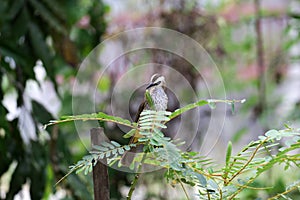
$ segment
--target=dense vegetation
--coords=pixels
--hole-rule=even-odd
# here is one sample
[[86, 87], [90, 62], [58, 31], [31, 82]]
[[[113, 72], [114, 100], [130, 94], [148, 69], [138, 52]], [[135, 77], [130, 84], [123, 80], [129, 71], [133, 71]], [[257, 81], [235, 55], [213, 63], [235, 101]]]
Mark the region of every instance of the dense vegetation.
[[[169, 110], [173, 113], [178, 108], [201, 99], [223, 99], [223, 88], [214, 84], [219, 77], [210, 70], [210, 66], [204, 66], [200, 73], [183, 58], [161, 50], [134, 51], [121, 56], [107, 68], [97, 58], [93, 64], [100, 69], [93, 72], [95, 76], [86, 78], [95, 82], [97, 95], [88, 97], [81, 95], [82, 102], [95, 107], [98, 123], [115, 143], [110, 143], [98, 148], [98, 152], [88, 153], [85, 145], [86, 141], [79, 137], [73, 123], [49, 126], [45, 131], [43, 125], [61, 116], [73, 114], [72, 105], [74, 80], [82, 62], [96, 46], [106, 38], [132, 28], [156, 26], [172, 29], [194, 39], [205, 49], [218, 68], [225, 86], [226, 99], [247, 99], [247, 103], [229, 108], [224, 112], [227, 118], [221, 141], [215, 147], [224, 154], [217, 153], [213, 155], [212, 163], [218, 163], [218, 167], [209, 165], [205, 166], [195, 164], [209, 162], [196, 152], [199, 145], [214, 146], [203, 137], [213, 113], [214, 104], [207, 106], [199, 105], [202, 123], [189, 152], [179, 151], [172, 141], [159, 134], [154, 139], [147, 136], [151, 145], [158, 146], [165, 141], [179, 158], [173, 166], [164, 160], [163, 150], [158, 148], [155, 153], [161, 156], [161, 163], [154, 163], [161, 167], [169, 169], [166, 177], [172, 185], [198, 186], [202, 189], [198, 191], [205, 198], [234, 197], [238, 193], [240, 198], [280, 198], [299, 198], [299, 174], [294, 172], [299, 169], [299, 137], [299, 103], [297, 70], [299, 66], [299, 14], [295, 8], [299, 7], [299, 0], [293, 0], [289, 3], [274, 0], [271, 4], [263, 0], [244, 1], [222, 0], [218, 3], [177, 0], [145, 1], [125, 1], [119, 6], [111, 2], [111, 8], [102, 1], [72, 0], [1, 0], [0, 5], [0, 153], [0, 198], [11, 199], [27, 185], [32, 199], [46, 199], [55, 194], [57, 198], [92, 199], [92, 180], [81, 174], [71, 173], [67, 179], [54, 187], [55, 183], [69, 172], [69, 166], [75, 164], [88, 154], [87, 164], [94, 155], [101, 157], [108, 154], [102, 149], [107, 148], [116, 153], [117, 158], [128, 148], [126, 139], [121, 137], [121, 128], [109, 122], [120, 122], [121, 118], [111, 121], [113, 114], [110, 105], [114, 91], [121, 77], [144, 63], [157, 63], [162, 65], [157, 70], [168, 77], [167, 84], [178, 84], [171, 79], [176, 75], [164, 70], [163, 65], [170, 66], [186, 80], [196, 94], [196, 98], [185, 88], [182, 81], [177, 86], [180, 90]], [[170, 191], [175, 191], [170, 187], [166, 187], [165, 193], [156, 189], [154, 184], [162, 185], [161, 176], [164, 172], [159, 171], [140, 177], [139, 185], [147, 187], [146, 191], [137, 186], [134, 191], [143, 191], [145, 198], [166, 199]], [[130, 190], [133, 175], [110, 168], [111, 199], [119, 199], [125, 196], [124, 188]], [[135, 104], [143, 98], [143, 90], [136, 89], [135, 81], [148, 79], [149, 73], [128, 81], [128, 89], [136, 90], [133, 96], [133, 106], [124, 100], [117, 116], [127, 119], [136, 112]], [[129, 43], [138, 39], [133, 37], [132, 41], [114, 41], [108, 51], [109, 55], [116, 54]], [[209, 75], [216, 96], [211, 96], [207, 91], [203, 75]], [[179, 190], [182, 198], [186, 198], [185, 191]], [[100, 50], [97, 54], [101, 57], [106, 52]], [[191, 175], [187, 168], [199, 173]], [[83, 168], [80, 164], [80, 169], [88, 172], [90, 168]], [[96, 75], [104, 73], [100, 81]], [[109, 124], [102, 121], [108, 117]], [[77, 88], [84, 93], [86, 88]], [[227, 155], [224, 150], [228, 144]], [[97, 98], [95, 105], [90, 104]], [[233, 108], [235, 115], [229, 111]], [[181, 49], [188, 50], [188, 46]], [[254, 169], [253, 173], [247, 173]]]

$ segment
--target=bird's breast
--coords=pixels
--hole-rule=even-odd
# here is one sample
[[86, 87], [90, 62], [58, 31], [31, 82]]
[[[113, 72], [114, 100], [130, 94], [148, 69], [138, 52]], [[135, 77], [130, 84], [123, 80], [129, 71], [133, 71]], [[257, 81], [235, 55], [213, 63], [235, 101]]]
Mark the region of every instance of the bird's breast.
[[163, 88], [159, 87], [160, 88], [156, 88], [151, 92], [150, 93], [151, 96], [156, 110], [160, 111], [161, 110], [166, 110], [167, 108], [168, 98]]

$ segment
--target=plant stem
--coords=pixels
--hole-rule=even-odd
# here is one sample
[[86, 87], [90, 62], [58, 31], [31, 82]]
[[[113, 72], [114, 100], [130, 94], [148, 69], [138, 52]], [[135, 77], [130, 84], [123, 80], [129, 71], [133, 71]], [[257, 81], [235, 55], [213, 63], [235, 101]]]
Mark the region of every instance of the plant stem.
[[136, 185], [138, 181], [139, 177], [139, 171], [141, 170], [142, 166], [143, 163], [146, 157], [146, 153], [144, 153], [140, 163], [139, 163], [136, 175], [135, 174], [134, 180], [133, 180], [129, 191], [127, 196], [127, 200], [131, 200], [132, 196], [133, 193], [136, 187]]
[[250, 163], [254, 158], [256, 154], [259, 149], [268, 139], [267, 137], [265, 140], [264, 140], [257, 146], [249, 159], [240, 170], [233, 175], [228, 181], [227, 184], [232, 181], [235, 177], [242, 173], [242, 172]]
[[234, 199], [235, 196], [240, 193], [243, 189], [247, 187], [247, 185], [251, 184], [255, 179], [256, 178], [258, 177], [256, 176], [252, 178], [247, 182], [247, 183], [243, 185], [236, 191], [235, 192], [234, 194], [233, 194], [228, 198], [229, 200]]
[[300, 185], [298, 185], [300, 184], [296, 185], [285, 191], [281, 193], [277, 194], [277, 195], [270, 198], [267, 199], [269, 200], [277, 199], [282, 195], [284, 195], [296, 189], [298, 189], [298, 188]]
[[178, 179], [181, 186], [184, 192], [187, 199], [189, 200], [190, 199], [186, 190], [183, 184], [179, 178], [176, 172], [174, 171], [177, 177], [177, 179]]
[[[252, 161], [260, 147], [265, 144], [266, 140], [267, 142], [269, 138], [267, 138], [261, 142], [255, 149], [253, 153], [249, 159], [245, 164], [236, 174], [231, 177], [231, 178], [227, 183], [227, 184], [229, 183], [245, 169], [248, 164]], [[241, 191], [254, 181], [257, 176], [256, 174], [256, 176], [252, 178], [245, 184], [241, 187], [232, 195], [228, 198], [229, 200], [232, 199]]]
[[239, 103], [243, 103], [247, 100], [246, 99], [236, 100], [231, 100], [213, 99], [209, 99], [207, 100], [201, 100], [197, 102], [190, 104], [187, 105], [176, 110], [169, 116], [170, 120], [171, 120], [176, 117], [188, 111], [197, 107], [207, 105], [209, 103], [225, 103], [230, 104]]
[[134, 192], [135, 188], [139, 178], [139, 174], [137, 173], [135, 176], [130, 188], [127, 198], [127, 200], [131, 200], [133, 192]]
[[110, 122], [119, 124], [132, 128], [137, 128], [132, 124], [128, 124], [123, 122], [112, 120], [107, 118], [95, 117], [82, 117], [70, 116], [70, 118], [61, 120], [53, 120], [43, 126], [43, 129], [45, 129], [49, 126], [55, 125], [57, 124], [69, 122], [76, 121], [99, 121]]

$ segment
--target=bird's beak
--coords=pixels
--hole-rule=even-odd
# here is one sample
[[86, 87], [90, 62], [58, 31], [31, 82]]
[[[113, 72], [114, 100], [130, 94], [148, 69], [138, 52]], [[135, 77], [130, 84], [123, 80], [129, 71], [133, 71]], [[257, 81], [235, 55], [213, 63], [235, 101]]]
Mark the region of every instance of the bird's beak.
[[159, 81], [155, 83], [150, 83], [146, 88], [146, 90], [152, 87], [160, 84], [162, 82], [160, 81]]
[[146, 88], [146, 90], [150, 88], [151, 87], [157, 85], [154, 83], [150, 83]]

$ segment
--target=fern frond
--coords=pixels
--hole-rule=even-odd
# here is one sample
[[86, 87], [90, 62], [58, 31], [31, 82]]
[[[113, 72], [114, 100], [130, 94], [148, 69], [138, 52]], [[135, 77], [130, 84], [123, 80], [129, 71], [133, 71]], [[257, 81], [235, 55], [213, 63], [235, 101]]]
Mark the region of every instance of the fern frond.
[[51, 120], [48, 124], [44, 125], [44, 129], [51, 125], [62, 123], [74, 121], [89, 121], [87, 120], [94, 121], [98, 121], [111, 122], [123, 125], [128, 127], [135, 128], [136, 128], [136, 123], [132, 123], [128, 120], [126, 120], [122, 118], [114, 116], [108, 115], [102, 112], [98, 112], [100, 113], [85, 114], [72, 116], [63, 116], [58, 120]]
[[207, 100], [201, 100], [197, 102], [189, 104], [185, 106], [174, 111], [169, 117], [171, 119], [172, 119], [182, 114], [183, 113], [200, 106], [209, 105], [210, 107], [214, 107], [212, 105], [216, 106], [216, 103], [223, 103], [230, 104], [231, 106], [235, 104], [236, 103], [243, 103], [247, 100], [244, 99], [240, 100], [224, 100], [211, 99]]
[[[254, 170], [255, 173], [249, 177], [247, 181], [237, 188], [237, 190], [230, 195], [229, 199], [232, 199], [245, 188], [246, 188], [259, 176], [264, 172], [270, 169], [276, 164], [286, 164], [286, 168], [294, 164], [299, 168], [299, 160], [293, 158], [300, 158], [300, 154], [295, 154], [289, 155], [288, 153], [296, 149], [299, 149], [300, 145], [299, 135], [300, 135], [299, 131], [291, 129], [279, 130], [271, 130], [266, 133], [265, 132], [265, 136], [260, 136], [259, 140], [252, 142], [245, 148], [236, 156], [231, 160], [231, 166], [230, 177], [228, 181], [225, 180], [226, 185], [230, 183], [234, 178], [243, 173], [249, 170]], [[274, 147], [279, 146], [277, 141], [283, 138], [291, 138], [292, 136], [293, 139], [277, 153], [273, 154], [271, 153]], [[265, 156], [258, 157], [259, 150], [265, 150], [266, 152]], [[251, 154], [245, 154], [247, 155], [251, 155], [251, 157], [246, 157], [243, 153], [248, 151], [253, 153]]]
[[75, 164], [70, 166], [70, 171], [55, 184], [56, 185], [63, 181], [68, 176], [72, 173], [74, 172], [77, 174], [83, 171], [85, 175], [91, 172], [94, 165], [95, 166], [96, 165], [98, 161], [102, 159], [107, 158], [107, 164], [111, 165], [114, 161], [117, 161], [117, 157], [122, 154], [126, 151], [130, 150], [131, 148], [136, 146], [136, 144], [121, 145], [118, 143], [114, 141], [109, 141], [111, 142], [103, 142], [99, 145], [95, 145], [93, 146], [93, 150], [90, 151], [90, 154], [85, 156]]
[[124, 145], [123, 146], [118, 143], [114, 141], [110, 141], [112, 142], [103, 142], [99, 145], [94, 145], [93, 148], [95, 150], [90, 151], [91, 155], [93, 155], [93, 159], [97, 160], [105, 158], [115, 157], [124, 153], [124, 151], [128, 151], [131, 148], [136, 146], [136, 144], [132, 144]]

